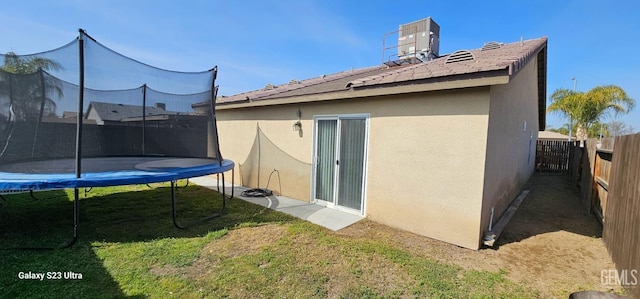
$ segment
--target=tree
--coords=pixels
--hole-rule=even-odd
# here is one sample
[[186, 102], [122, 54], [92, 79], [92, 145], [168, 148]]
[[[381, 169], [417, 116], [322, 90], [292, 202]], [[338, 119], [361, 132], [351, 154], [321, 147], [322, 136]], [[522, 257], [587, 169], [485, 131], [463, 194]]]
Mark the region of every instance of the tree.
[[599, 136], [605, 137], [609, 137], [610, 135], [609, 130], [607, 124], [604, 124], [600, 122], [594, 122], [589, 128], [587, 132], [587, 137], [590, 138], [601, 137]]
[[631, 134], [635, 133], [634, 132], [633, 126], [629, 126], [623, 122], [619, 121], [613, 121], [609, 123], [608, 122], [607, 126], [609, 130], [610, 136], [614, 136], [612, 137]]
[[598, 122], [602, 123], [603, 118], [612, 115], [625, 114], [631, 111], [635, 105], [635, 100], [629, 97], [621, 87], [614, 85], [607, 85], [603, 86], [598, 86], [586, 92], [576, 92], [566, 89], [558, 89], [550, 96], [551, 103], [546, 110], [551, 113], [559, 113], [569, 117], [570, 121], [574, 121], [577, 125], [576, 136], [579, 140], [586, 140], [591, 126]]
[[546, 129], [547, 131], [559, 133], [565, 135], [569, 135], [569, 124], [567, 123], [558, 128], [554, 128], [550, 127], [547, 129]]
[[0, 120], [4, 119], [9, 120], [12, 116], [16, 119], [24, 120], [39, 117], [43, 114], [55, 114], [56, 106], [55, 101], [45, 96], [49, 92], [57, 93], [60, 98], [62, 95], [62, 87], [60, 81], [54, 77], [48, 75], [44, 76], [43, 71], [56, 70], [61, 70], [62, 66], [56, 61], [46, 58], [34, 56], [21, 57], [13, 52], [8, 52], [4, 57], [4, 63], [0, 69], [6, 73], [0, 75], [0, 91], [3, 91], [2, 100], [8, 103], [1, 103]]
[[52, 70], [61, 70], [62, 66], [57, 62], [53, 60], [36, 56], [23, 58], [19, 56], [13, 52], [9, 52], [4, 55], [4, 64], [0, 68], [1, 69], [7, 72], [15, 74], [27, 74], [36, 73], [40, 69], [47, 71]]

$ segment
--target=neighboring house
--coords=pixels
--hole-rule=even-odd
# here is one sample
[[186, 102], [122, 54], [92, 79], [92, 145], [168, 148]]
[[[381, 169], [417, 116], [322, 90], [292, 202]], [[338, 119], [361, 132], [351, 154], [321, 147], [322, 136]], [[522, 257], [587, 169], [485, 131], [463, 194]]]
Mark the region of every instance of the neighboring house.
[[[538, 140], [550, 140], [567, 141], [569, 140], [569, 136], [557, 132], [547, 131], [540, 131], [538, 134]], [[576, 140], [575, 136], [571, 136], [571, 140], [574, 141]]]
[[64, 111], [63, 114], [62, 118], [77, 118], [78, 112], [74, 111]]
[[[95, 120], [98, 125], [120, 123], [131, 118], [141, 118], [143, 114], [142, 107], [143, 106], [101, 102], [91, 101], [87, 110], [86, 119]], [[145, 110], [146, 116], [172, 115], [177, 113], [166, 111], [164, 105], [159, 103], [154, 106], [147, 106]]]
[[84, 147], [85, 152], [91, 153], [94, 148], [98, 151], [104, 153], [135, 155], [183, 155], [188, 152], [190, 156], [212, 157], [213, 144], [218, 141], [208, 136], [210, 119], [205, 113], [197, 115], [193, 110], [186, 112], [166, 111], [164, 103], [158, 103], [153, 106], [145, 106], [143, 119], [143, 106], [91, 101], [84, 116], [87, 122], [94, 122], [96, 125], [83, 127], [85, 138], [91, 137], [95, 138], [94, 142]]
[[572, 147], [580, 144], [576, 142], [576, 137], [574, 136], [570, 137], [572, 142], [569, 142], [569, 136], [557, 132], [545, 131], [540, 131], [538, 135], [538, 139], [536, 151], [536, 171], [543, 172], [552, 172], [557, 173], [568, 172], [570, 171], [573, 148]]
[[[266, 187], [289, 197], [354, 213], [387, 225], [468, 248], [479, 249], [484, 231], [488, 229], [493, 207], [494, 223], [517, 195], [534, 170], [537, 131], [545, 127], [547, 55], [547, 37], [505, 44], [489, 43], [480, 49], [457, 52], [420, 63], [399, 60], [395, 63], [343, 72], [279, 85], [268, 85], [263, 89], [217, 99], [216, 110], [221, 151], [225, 157], [236, 161], [239, 173], [235, 182], [250, 187]], [[206, 112], [208, 102], [193, 107]]]

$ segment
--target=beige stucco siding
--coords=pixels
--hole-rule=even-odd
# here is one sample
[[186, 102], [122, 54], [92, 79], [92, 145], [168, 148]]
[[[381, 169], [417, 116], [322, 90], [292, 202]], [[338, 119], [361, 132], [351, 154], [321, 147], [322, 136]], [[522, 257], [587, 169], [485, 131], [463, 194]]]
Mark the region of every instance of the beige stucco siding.
[[478, 239], [477, 234], [482, 188], [489, 103], [488, 88], [478, 88], [443, 92], [423, 93], [386, 103], [379, 103], [372, 114], [370, 136], [367, 199], [366, 214], [371, 219], [395, 227], [469, 248], [477, 248]]
[[[224, 158], [234, 160], [237, 166], [236, 170], [239, 174], [236, 178], [236, 183], [251, 187], [258, 187], [258, 169], [260, 169], [260, 187], [264, 188], [268, 178], [275, 168], [279, 171], [281, 182], [278, 183], [276, 174], [272, 175], [269, 188], [285, 196], [305, 201], [311, 201], [311, 187], [313, 148], [313, 117], [324, 115], [359, 114], [366, 114], [371, 111], [368, 106], [367, 100], [359, 99], [285, 105], [269, 106], [262, 107], [224, 110], [217, 110], [218, 126], [221, 152]], [[302, 133], [293, 130], [292, 126], [297, 120], [297, 113], [299, 109], [301, 113]]]
[[[301, 106], [272, 106], [267, 107], [217, 111], [218, 129], [221, 153], [225, 159], [230, 159], [236, 162], [236, 179], [235, 183], [250, 187], [256, 187], [265, 188], [269, 179], [269, 188], [279, 194], [309, 202], [312, 147], [312, 119], [306, 112], [305, 108]], [[297, 120], [298, 107], [302, 112], [302, 138], [299, 132], [293, 131], [292, 126]]]
[[516, 75], [512, 78], [509, 84], [492, 86], [490, 107], [485, 176], [482, 215], [482, 227], [478, 234], [483, 234], [484, 230], [488, 229], [492, 207], [495, 207], [494, 223], [509, 204], [518, 194], [533, 172], [535, 160], [535, 144], [539, 127], [538, 122], [538, 98], [537, 63], [534, 58]]
[[[254, 187], [257, 182], [255, 173], [247, 180], [247, 168], [257, 173], [256, 157], [257, 127], [261, 130], [260, 188], [264, 186], [271, 171], [276, 168], [280, 171], [282, 193], [286, 196], [306, 201], [311, 200], [311, 164], [313, 152], [313, 116], [349, 114], [370, 114], [366, 183], [365, 215], [371, 219], [388, 225], [462, 246], [475, 249], [479, 243], [480, 215], [489, 107], [489, 87], [368, 98], [253, 108], [222, 110], [217, 111], [221, 149], [223, 156], [244, 165], [243, 184]], [[292, 130], [298, 108], [302, 112], [303, 136]], [[270, 188], [279, 191], [272, 177]], [[254, 167], [246, 167], [253, 162]]]

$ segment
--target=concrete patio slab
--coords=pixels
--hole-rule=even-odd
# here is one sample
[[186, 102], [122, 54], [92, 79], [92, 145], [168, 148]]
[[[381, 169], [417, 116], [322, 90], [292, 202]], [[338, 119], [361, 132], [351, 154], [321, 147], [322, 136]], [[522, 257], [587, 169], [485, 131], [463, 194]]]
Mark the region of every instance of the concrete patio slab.
[[[237, 185], [233, 185], [233, 187], [226, 187], [228, 195], [234, 187], [234, 197], [249, 202], [263, 206], [270, 209], [288, 214], [335, 231], [345, 228], [365, 218], [364, 217], [341, 211], [302, 201], [281, 196], [257, 197], [247, 197], [241, 196], [242, 192], [249, 188]], [[216, 190], [218, 185], [217, 177], [212, 176], [205, 176], [203, 177], [191, 178], [190, 181], [204, 187]], [[232, 185], [227, 182], [227, 186]]]

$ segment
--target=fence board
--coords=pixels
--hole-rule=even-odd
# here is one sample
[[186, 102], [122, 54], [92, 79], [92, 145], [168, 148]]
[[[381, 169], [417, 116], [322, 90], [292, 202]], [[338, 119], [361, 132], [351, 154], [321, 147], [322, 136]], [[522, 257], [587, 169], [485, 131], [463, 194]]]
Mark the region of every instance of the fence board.
[[[603, 240], [616, 266], [619, 271], [640, 271], [640, 152], [640, 134], [616, 137], [615, 148], [613, 154], [610, 171], [608, 199], [606, 204], [605, 219], [603, 230]], [[635, 298], [640, 298], [640, 286], [628, 286], [628, 292]]]
[[602, 149], [602, 146], [596, 150], [594, 164], [593, 191], [591, 204], [594, 211], [597, 215], [599, 220], [604, 223], [607, 203], [612, 160], [613, 151], [608, 149]]
[[571, 151], [570, 160], [570, 172], [571, 180], [578, 186], [580, 186], [581, 182], [583, 163], [584, 147], [574, 146]]
[[570, 162], [572, 155], [572, 149], [577, 143], [573, 141], [555, 140], [538, 140], [536, 148], [536, 170], [540, 172], [561, 173], [569, 173], [571, 164]]

